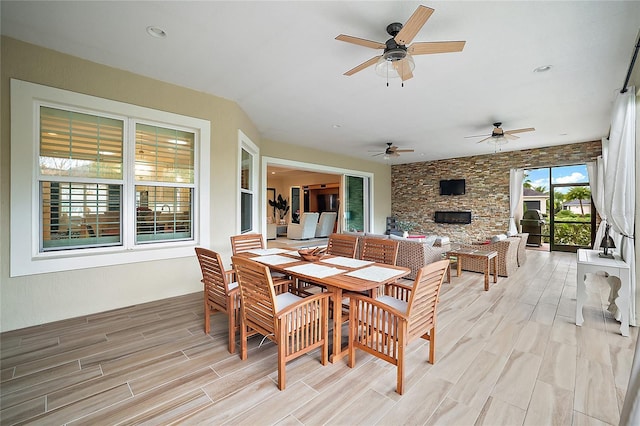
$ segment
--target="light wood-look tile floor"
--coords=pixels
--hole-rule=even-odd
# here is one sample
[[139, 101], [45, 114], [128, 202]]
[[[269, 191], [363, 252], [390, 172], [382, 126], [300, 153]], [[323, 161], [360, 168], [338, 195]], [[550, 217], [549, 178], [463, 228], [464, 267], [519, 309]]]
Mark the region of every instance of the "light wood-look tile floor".
[[584, 327], [575, 327], [576, 262], [573, 254], [528, 251], [528, 262], [510, 278], [502, 278], [485, 293], [481, 274], [466, 272], [444, 284], [439, 307], [436, 364], [427, 364], [428, 342], [414, 342], [407, 353], [405, 395], [395, 393], [395, 367], [358, 351], [356, 368], [350, 369], [344, 360], [322, 367], [317, 350], [287, 364], [287, 390], [277, 390], [276, 346], [252, 337], [246, 362], [227, 352], [226, 318], [223, 313], [212, 316], [212, 334], [204, 335], [201, 294], [189, 295], [1, 334], [0, 419], [1, 425], [20, 424], [238, 424], [255, 425], [320, 424], [537, 425], [617, 425], [626, 390], [638, 328], [632, 328], [632, 338], [621, 337], [618, 324], [603, 308], [608, 297], [606, 281], [594, 275], [589, 282]]

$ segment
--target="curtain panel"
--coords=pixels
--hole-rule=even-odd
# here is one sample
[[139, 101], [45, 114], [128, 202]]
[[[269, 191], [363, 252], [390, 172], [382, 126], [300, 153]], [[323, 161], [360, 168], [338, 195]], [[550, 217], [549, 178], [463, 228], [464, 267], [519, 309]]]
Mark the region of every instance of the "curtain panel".
[[508, 235], [516, 235], [518, 232], [516, 221], [516, 216], [522, 197], [523, 189], [524, 169], [510, 169], [510, 217]]

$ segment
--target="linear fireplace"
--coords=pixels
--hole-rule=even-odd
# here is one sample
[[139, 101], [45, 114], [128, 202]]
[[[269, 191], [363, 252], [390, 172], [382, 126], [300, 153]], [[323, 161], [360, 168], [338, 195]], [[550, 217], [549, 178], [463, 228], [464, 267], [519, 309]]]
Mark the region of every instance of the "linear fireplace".
[[436, 211], [434, 219], [436, 223], [459, 224], [471, 224], [471, 211]]

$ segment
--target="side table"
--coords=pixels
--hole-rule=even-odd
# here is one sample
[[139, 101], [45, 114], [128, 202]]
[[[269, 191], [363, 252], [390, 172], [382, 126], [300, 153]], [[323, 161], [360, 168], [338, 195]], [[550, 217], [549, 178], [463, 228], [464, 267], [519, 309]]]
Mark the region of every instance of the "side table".
[[[453, 257], [457, 257], [457, 277], [463, 273], [461, 267], [463, 258], [474, 259], [478, 259], [482, 260], [484, 268], [484, 290], [489, 291], [489, 277], [491, 273], [491, 266], [493, 266], [493, 271], [494, 283], [497, 283], [497, 257], [498, 253], [497, 251], [479, 250], [464, 248], [454, 250], [448, 251], [445, 255], [447, 259], [451, 259]], [[448, 282], [451, 282], [450, 275], [450, 266], [447, 272], [447, 278]]]
[[587, 273], [594, 273], [602, 271], [619, 278], [621, 282], [621, 286], [616, 299], [614, 301], [621, 314], [621, 322], [620, 331], [623, 336], [629, 336], [629, 312], [630, 290], [630, 269], [628, 264], [624, 262], [618, 254], [614, 254], [614, 259], [602, 258], [598, 256], [599, 250], [583, 249], [577, 249], [577, 278], [576, 325], [580, 326], [584, 323], [583, 310], [583, 305], [587, 298], [585, 281]]

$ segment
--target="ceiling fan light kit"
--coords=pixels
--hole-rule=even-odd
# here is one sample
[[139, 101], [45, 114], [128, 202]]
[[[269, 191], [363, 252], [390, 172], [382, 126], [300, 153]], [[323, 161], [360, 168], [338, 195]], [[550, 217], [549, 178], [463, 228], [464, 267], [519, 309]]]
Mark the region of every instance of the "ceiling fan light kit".
[[468, 136], [465, 138], [485, 137], [476, 143], [486, 142], [494, 145], [497, 149], [500, 145], [504, 145], [510, 140], [516, 140], [520, 138], [513, 133], [521, 133], [535, 131], [535, 128], [525, 128], [509, 130], [506, 131], [502, 129], [502, 122], [493, 122], [494, 129], [490, 135], [482, 135]]
[[389, 78], [401, 78], [402, 82], [412, 78], [415, 67], [413, 56], [417, 55], [456, 52], [462, 51], [465, 41], [435, 42], [417, 42], [408, 46], [435, 10], [421, 5], [420, 5], [404, 25], [396, 22], [388, 25], [386, 31], [391, 37], [386, 43], [382, 43], [341, 34], [336, 37], [337, 40], [343, 41], [373, 49], [383, 49], [383, 54], [372, 58], [344, 73], [344, 75], [350, 76], [375, 64], [375, 73], [387, 79], [387, 87]]
[[373, 157], [382, 155], [384, 160], [388, 160], [392, 157], [399, 157], [401, 153], [409, 153], [415, 151], [412, 149], [398, 149], [398, 147], [394, 146], [392, 142], [387, 142], [387, 146], [385, 150], [381, 152], [378, 152], [372, 156], [375, 156]]

